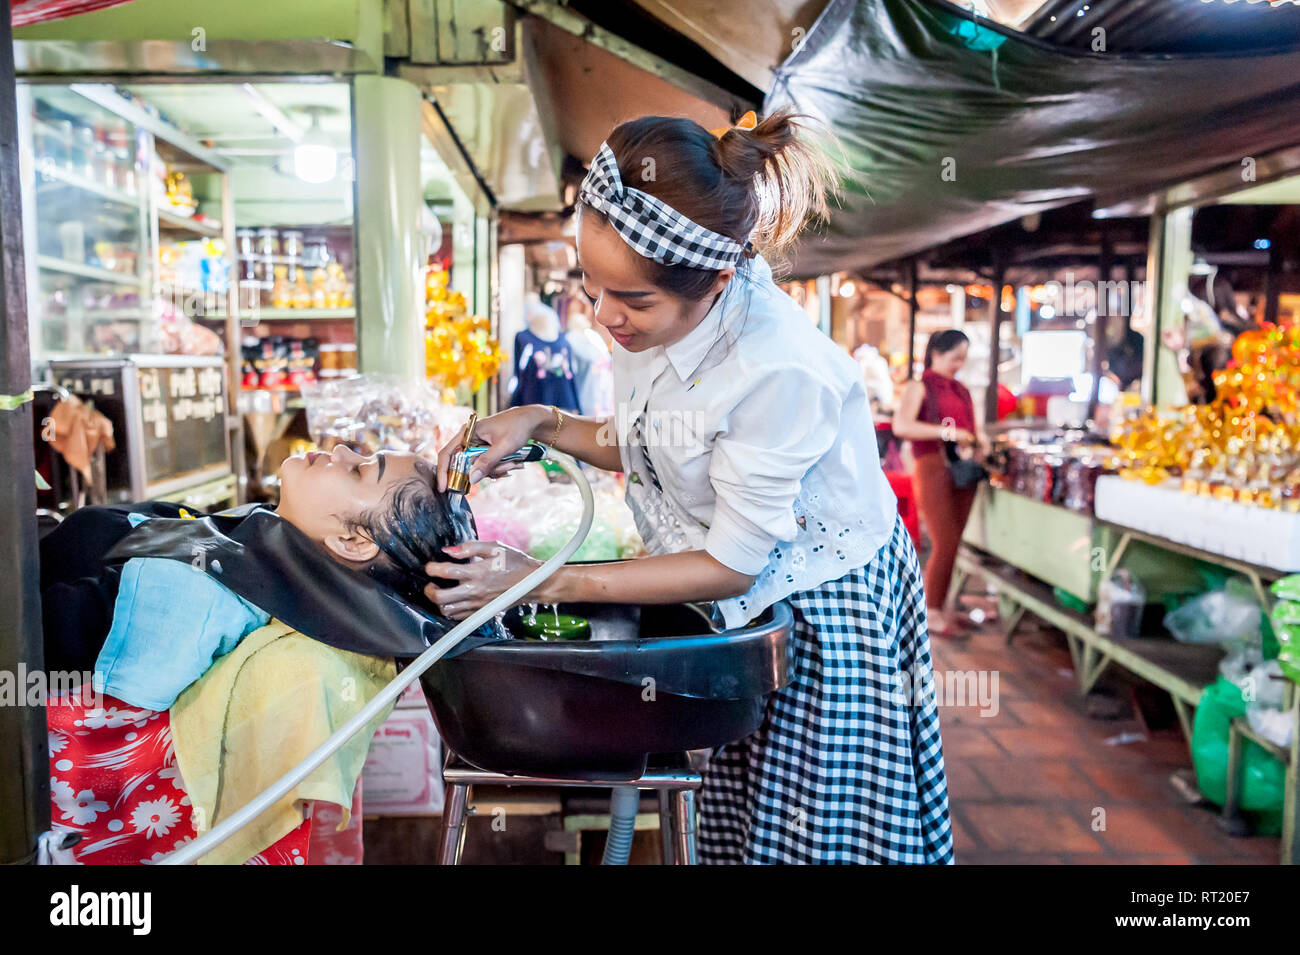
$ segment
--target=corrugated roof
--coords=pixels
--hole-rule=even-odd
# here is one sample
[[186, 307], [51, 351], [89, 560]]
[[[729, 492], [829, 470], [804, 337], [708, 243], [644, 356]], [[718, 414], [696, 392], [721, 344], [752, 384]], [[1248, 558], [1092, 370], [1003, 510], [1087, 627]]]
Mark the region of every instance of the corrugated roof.
[[1278, 3], [1223, 0], [1047, 0], [1021, 28], [1023, 33], [1054, 45], [1084, 52], [1107, 52], [1137, 54], [1170, 54], [1252, 52], [1283, 49], [1300, 49], [1300, 6], [1288, 0]]

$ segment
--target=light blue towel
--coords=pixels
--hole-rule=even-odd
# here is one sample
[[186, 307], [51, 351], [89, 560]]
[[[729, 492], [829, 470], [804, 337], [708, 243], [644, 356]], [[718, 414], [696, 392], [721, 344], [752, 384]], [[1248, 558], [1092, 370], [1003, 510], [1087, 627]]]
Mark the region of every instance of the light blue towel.
[[[132, 558], [125, 564], [115, 604], [111, 629], [96, 661], [96, 671], [103, 676], [103, 691], [130, 704], [157, 711], [167, 711], [185, 688], [202, 676], [216, 658], [232, 651], [247, 634], [269, 622], [270, 616], [187, 563], [165, 558]], [[132, 514], [133, 525], [143, 517]]]

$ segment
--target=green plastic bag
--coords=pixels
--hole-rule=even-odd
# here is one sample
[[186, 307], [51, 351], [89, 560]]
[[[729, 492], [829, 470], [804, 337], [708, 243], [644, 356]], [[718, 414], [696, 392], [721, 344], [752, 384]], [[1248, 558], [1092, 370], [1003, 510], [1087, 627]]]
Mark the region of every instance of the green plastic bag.
[[1269, 660], [1276, 658], [1279, 651], [1279, 643], [1273, 622], [1268, 612], [1261, 607], [1261, 647], [1263, 658]]
[[1271, 592], [1276, 596], [1284, 600], [1295, 601], [1300, 601], [1300, 574], [1293, 574], [1275, 581], [1270, 588]]
[[1081, 613], [1087, 613], [1091, 608], [1091, 604], [1062, 587], [1057, 586], [1053, 588], [1053, 595], [1057, 602], [1068, 609]]
[[1287, 600], [1283, 600], [1275, 604], [1271, 616], [1272, 622], [1277, 629], [1294, 625], [1300, 625], [1300, 603]]
[[[614, 531], [605, 520], [595, 519], [586, 538], [569, 561], [607, 561], [616, 560], [620, 557], [618, 543]], [[577, 525], [555, 526], [533, 540], [530, 547], [530, 555], [537, 559], [545, 560], [554, 555], [572, 536]]]
[[[1284, 675], [1293, 682], [1300, 684], [1300, 623], [1275, 625], [1276, 636], [1279, 647], [1276, 658]], [[1288, 606], [1297, 606], [1292, 603]]]
[[[1210, 801], [1222, 806], [1225, 800], [1229, 729], [1230, 720], [1245, 716], [1245, 704], [1238, 686], [1221, 677], [1206, 688], [1195, 712], [1191, 750], [1199, 788]], [[1246, 811], [1263, 813], [1267, 816], [1262, 827], [1273, 828], [1279, 820], [1284, 798], [1285, 767], [1262, 747], [1249, 740], [1243, 740], [1241, 765], [1240, 808]]]

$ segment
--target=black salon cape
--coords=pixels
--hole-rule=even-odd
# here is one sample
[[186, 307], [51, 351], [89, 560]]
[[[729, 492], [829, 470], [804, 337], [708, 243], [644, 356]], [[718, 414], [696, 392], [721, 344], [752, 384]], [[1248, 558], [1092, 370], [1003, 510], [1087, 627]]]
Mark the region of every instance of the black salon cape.
[[[182, 518], [180, 506], [164, 502], [81, 508], [41, 541], [41, 582], [47, 668], [90, 672], [110, 629], [122, 566], [134, 556], [183, 560], [265, 612], [310, 637], [336, 648], [369, 655], [408, 659], [419, 655], [454, 626], [452, 620], [423, 611], [366, 574], [343, 567], [293, 526], [262, 505], [248, 505], [196, 518]], [[490, 621], [457, 648], [457, 653], [503, 636], [495, 623]], [[132, 529], [128, 514], [147, 514], [151, 519]]]
[[46, 668], [52, 670], [91, 672], [109, 631], [120, 579], [121, 565], [108, 566], [103, 559], [110, 549], [132, 530], [128, 515], [134, 512], [154, 517], [179, 518], [182, 506], [166, 502], [147, 502], [134, 505], [90, 506], [74, 511], [40, 540], [40, 581]]

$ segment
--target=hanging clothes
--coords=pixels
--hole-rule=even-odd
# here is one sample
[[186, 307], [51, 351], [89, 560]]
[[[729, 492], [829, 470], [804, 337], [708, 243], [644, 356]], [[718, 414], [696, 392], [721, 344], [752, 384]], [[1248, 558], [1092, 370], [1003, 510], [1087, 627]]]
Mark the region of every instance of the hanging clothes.
[[599, 418], [611, 416], [614, 408], [614, 389], [612, 369], [612, 357], [606, 343], [595, 330], [590, 328], [575, 328], [564, 334], [572, 350], [575, 377], [577, 381], [579, 402], [582, 414]]
[[586, 413], [580, 403], [573, 368], [573, 358], [570, 344], [564, 335], [552, 340], [541, 338], [529, 329], [523, 329], [516, 335], [514, 352], [515, 386], [510, 403], [512, 407], [531, 404], [553, 405], [558, 408], [577, 413]]

